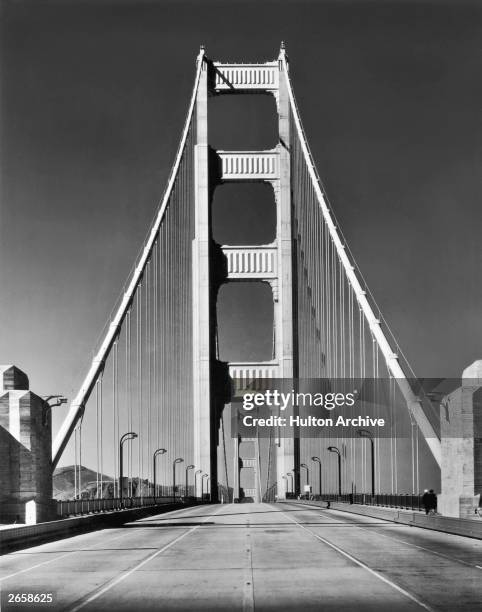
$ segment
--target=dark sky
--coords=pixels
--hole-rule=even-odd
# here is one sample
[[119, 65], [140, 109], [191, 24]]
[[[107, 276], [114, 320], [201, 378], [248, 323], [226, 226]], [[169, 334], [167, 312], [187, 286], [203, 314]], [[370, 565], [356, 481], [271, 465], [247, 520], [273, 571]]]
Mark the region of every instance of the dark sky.
[[[482, 6], [475, 2], [320, 1], [316, 2], [183, 2], [1, 1], [1, 110], [0, 363], [15, 363], [28, 373], [35, 392], [74, 394], [89, 362], [93, 346], [122, 287], [153, 216], [175, 154], [193, 82], [194, 62], [201, 42], [212, 60], [261, 61], [276, 59], [281, 39], [286, 41], [293, 84], [311, 149], [342, 229], [370, 287], [418, 376], [458, 376], [471, 361], [482, 357], [481, 206], [481, 67]], [[236, 147], [237, 137], [246, 139], [238, 147], [271, 146], [270, 99], [261, 97], [241, 107], [219, 107], [219, 124], [212, 126], [213, 146]], [[231, 114], [240, 111], [251, 121], [249, 128]]]

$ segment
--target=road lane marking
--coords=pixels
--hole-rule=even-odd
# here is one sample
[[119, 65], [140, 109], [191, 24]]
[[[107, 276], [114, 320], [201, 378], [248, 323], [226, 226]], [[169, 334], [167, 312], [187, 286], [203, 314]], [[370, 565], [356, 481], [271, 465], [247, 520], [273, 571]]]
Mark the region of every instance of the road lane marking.
[[[380, 532], [373, 528], [369, 529], [366, 527], [362, 527], [357, 524], [347, 523], [353, 527], [370, 533], [374, 533], [377, 535], [406, 545], [415, 547], [416, 548], [446, 559], [450, 561], [456, 562], [472, 568], [482, 569], [482, 567], [445, 554], [426, 547], [409, 542], [401, 540], [397, 538]], [[345, 522], [336, 518], [332, 517], [330, 512], [330, 515], [324, 514], [317, 514], [322, 518], [329, 519], [334, 522], [339, 523], [342, 525], [346, 524]], [[387, 521], [387, 526], [390, 526], [390, 521]], [[337, 509], [332, 511], [337, 512]], [[405, 526], [402, 523], [401, 526]], [[446, 535], [452, 535], [451, 533]]]
[[296, 525], [310, 534], [314, 537], [342, 555], [357, 565], [361, 567], [377, 578], [408, 598], [409, 599], [421, 607], [429, 612], [435, 612], [435, 610], [401, 587], [368, 566], [342, 549], [324, 538], [314, 533], [309, 529], [299, 523], [291, 517], [280, 511], [287, 518]]
[[[9, 579], [18, 575], [56, 561], [77, 553], [88, 551], [94, 551], [98, 549], [91, 547], [78, 550], [70, 551], [57, 557], [49, 559], [24, 569], [15, 572], [6, 576], [0, 577], [0, 583], [5, 580]], [[123, 531], [119, 536], [113, 537], [109, 539], [109, 543], [128, 535], [133, 535], [129, 531], [125, 532]], [[77, 537], [81, 537], [87, 534], [75, 534], [71, 536], [72, 538]], [[96, 533], [100, 533], [107, 530], [103, 530]], [[179, 512], [179, 510], [175, 510], [172, 512]], [[40, 550], [38, 554], [43, 554]], [[98, 544], [97, 541], [94, 546]], [[159, 514], [154, 516], [160, 516]]]
[[405, 541], [379, 532], [374, 529], [369, 529], [365, 527], [360, 527], [359, 525], [355, 525], [355, 527], [361, 530], [366, 531], [370, 533], [374, 533], [380, 537], [384, 537], [392, 541], [398, 542], [406, 545], [414, 547], [418, 549], [423, 550], [429, 553], [446, 559], [450, 561], [459, 563], [469, 567], [474, 568], [482, 569], [481, 567], [454, 557], [445, 554], [425, 547], [420, 545]]
[[[64, 558], [71, 555], [81, 552], [86, 551], [95, 551], [95, 548], [91, 547], [92, 548], [84, 548], [81, 550], [70, 551], [57, 557], [49, 559], [24, 569], [15, 572], [6, 576], [0, 577], [0, 582], [37, 568], [42, 566]], [[109, 540], [110, 542], [118, 539], [129, 534], [123, 533], [118, 536], [114, 537]], [[99, 544], [97, 541], [94, 546]], [[77, 534], [80, 535], [86, 535], [84, 534]]]
[[[179, 536], [163, 547], [152, 554], [132, 568], [109, 582], [77, 605], [71, 608], [65, 608], [70, 612], [76, 612], [97, 599], [104, 594], [119, 584], [139, 569], [148, 563], [153, 559], [164, 552], [201, 527], [203, 523], [200, 523]], [[225, 504], [221, 504], [219, 509], [216, 512], [208, 514], [203, 522], [207, 522], [208, 519], [216, 515], [224, 508]]]
[[[246, 541], [245, 543], [247, 567], [245, 568], [244, 575], [243, 595], [242, 608], [243, 612], [254, 612], [254, 578], [252, 562], [252, 543], [249, 531], [246, 535]], [[251, 526], [249, 518], [245, 527], [249, 530]]]
[[[472, 568], [482, 569], [482, 567], [479, 566], [445, 554], [414, 543], [408, 542], [380, 532], [373, 528], [370, 529], [356, 524], [351, 524], [352, 527], [378, 535], [378, 536], [387, 538], [387, 539], [420, 549], [432, 554], [446, 559], [450, 561], [456, 562]], [[343, 521], [334, 518], [325, 514], [319, 514], [320, 517], [329, 519], [338, 523], [343, 524]]]

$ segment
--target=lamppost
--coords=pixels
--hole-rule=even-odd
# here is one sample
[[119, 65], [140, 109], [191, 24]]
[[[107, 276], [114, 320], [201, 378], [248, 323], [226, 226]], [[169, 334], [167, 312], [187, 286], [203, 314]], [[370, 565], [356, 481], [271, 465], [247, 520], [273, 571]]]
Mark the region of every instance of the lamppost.
[[122, 507], [123, 501], [123, 445], [125, 441], [134, 439], [138, 437], [138, 434], [134, 432], [128, 432], [123, 434], [119, 442], [119, 493], [120, 503]]
[[338, 495], [341, 496], [341, 466], [341, 454], [338, 448], [334, 446], [328, 446], [328, 451], [337, 453], [338, 457]]
[[203, 474], [201, 481], [201, 499], [203, 502], [204, 498], [204, 478], [209, 478], [208, 474]]
[[195, 466], [191, 464], [191, 465], [186, 466], [185, 473], [185, 495], [187, 498], [188, 494], [188, 471], [195, 468]]
[[173, 500], [175, 503], [176, 499], [176, 464], [181, 463], [185, 460], [184, 459], [179, 457], [180, 458], [176, 458], [173, 462]]
[[306, 483], [309, 487], [310, 482], [309, 481], [309, 470], [308, 466], [304, 463], [301, 463], [300, 465], [300, 469], [302, 467], [306, 469]]
[[294, 480], [293, 473], [288, 471], [287, 476], [291, 477], [291, 493], [295, 492], [294, 491]]
[[[68, 400], [65, 396], [61, 395], [50, 395], [48, 396], [43, 396], [44, 401], [47, 405], [44, 408], [42, 412], [42, 426], [45, 426], [47, 423], [47, 416], [49, 412], [55, 407], [59, 406], [68, 402]], [[53, 400], [55, 400], [53, 404], [48, 403]]]
[[370, 431], [363, 429], [359, 429], [361, 430], [357, 430], [357, 435], [361, 437], [368, 438], [371, 444], [371, 494], [373, 498], [375, 495], [375, 469], [374, 446], [374, 442], [373, 435]]
[[319, 491], [320, 497], [322, 494], [322, 466], [320, 458], [316, 456], [315, 456], [311, 458], [312, 460], [313, 461], [319, 464]]
[[197, 475], [202, 473], [203, 470], [201, 469], [199, 469], [195, 471], [194, 476], [194, 481], [195, 495], [197, 498]]
[[209, 497], [209, 501], [211, 501], [211, 492], [210, 481], [211, 479], [209, 475], [206, 481], [206, 492]]
[[166, 454], [167, 450], [163, 448], [159, 448], [154, 452], [153, 457], [153, 477], [154, 493], [154, 497], [158, 496], [157, 495], [157, 491], [156, 468], [156, 459], [158, 455]]

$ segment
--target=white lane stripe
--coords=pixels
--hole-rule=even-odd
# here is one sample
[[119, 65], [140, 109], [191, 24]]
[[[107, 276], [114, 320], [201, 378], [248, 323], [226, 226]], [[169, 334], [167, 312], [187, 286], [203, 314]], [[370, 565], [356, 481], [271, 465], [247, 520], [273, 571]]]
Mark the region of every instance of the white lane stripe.
[[[401, 540], [397, 538], [380, 532], [374, 529], [369, 529], [356, 524], [355, 523], [354, 527], [361, 530], [369, 532], [388, 539], [394, 541], [423, 550], [429, 553], [446, 559], [450, 561], [456, 562], [472, 568], [482, 569], [480, 566], [467, 562], [434, 550], [417, 544]], [[330, 520], [334, 521], [341, 524], [347, 524], [334, 518], [325, 514], [319, 514], [320, 517], [325, 518], [330, 518]]]
[[[386, 538], [392, 541], [398, 542], [406, 545], [411, 546], [429, 553], [446, 559], [450, 561], [459, 563], [469, 567], [474, 568], [482, 569], [478, 566], [473, 564], [456, 558], [434, 550], [410, 542], [404, 541], [386, 534], [383, 534], [373, 529], [369, 529], [358, 525], [355, 525], [356, 528], [370, 533], [374, 533], [379, 536]], [[326, 516], [323, 518], [327, 518]]]
[[[6, 576], [0, 577], [0, 582], [37, 568], [64, 558], [71, 555], [82, 552], [86, 550], [93, 551], [97, 550], [93, 546], [97, 545], [97, 541], [94, 545], [89, 548], [83, 548], [79, 550], [70, 551], [57, 557], [52, 558], [29, 567], [15, 572]], [[109, 539], [108, 542], [114, 541], [128, 535], [133, 535], [123, 531], [120, 535]], [[179, 510], [173, 510], [173, 511], [156, 515], [150, 518], [155, 518], [155, 516], [165, 516], [173, 512], [179, 512]], [[85, 533], [81, 534], [74, 534], [70, 538], [81, 537], [88, 534]], [[95, 532], [99, 534], [106, 530], [106, 529]], [[43, 554], [40, 550], [38, 554]], [[194, 509], [198, 509], [197, 505]], [[191, 510], [192, 508], [186, 509]]]
[[[84, 548], [81, 550], [70, 551], [66, 553], [39, 563], [24, 569], [15, 572], [6, 576], [0, 577], [0, 582], [37, 568], [56, 561], [77, 553], [87, 550], [91, 551], [95, 551], [96, 549], [92, 547], [88, 548]], [[124, 536], [129, 534], [123, 533], [118, 536], [109, 539], [109, 542], [119, 539]], [[84, 534], [76, 534], [79, 535], [86, 535]], [[97, 541], [94, 546], [98, 544]]]
[[[101, 596], [119, 584], [139, 569], [156, 557], [186, 537], [201, 527], [201, 524], [191, 527], [191, 528], [183, 534], [179, 536], [163, 547], [126, 572], [122, 574], [86, 599], [82, 602], [72, 608], [65, 608], [70, 612], [76, 612]], [[207, 522], [208, 519], [216, 515], [224, 508], [225, 504], [221, 504], [220, 508], [216, 512], [208, 514], [205, 518], [203, 522]]]
[[374, 576], [390, 586], [405, 596], [424, 609], [430, 612], [435, 612], [435, 610], [404, 589], [388, 579], [334, 544], [322, 537], [314, 533], [299, 523], [291, 517], [285, 514], [286, 517], [302, 529], [306, 531], [314, 537], [364, 569]]

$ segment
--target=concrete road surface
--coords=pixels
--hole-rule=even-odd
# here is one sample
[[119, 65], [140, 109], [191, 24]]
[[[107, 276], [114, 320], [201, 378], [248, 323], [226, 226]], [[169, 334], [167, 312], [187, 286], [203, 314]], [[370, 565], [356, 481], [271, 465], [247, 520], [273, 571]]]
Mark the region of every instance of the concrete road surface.
[[[274, 504], [237, 504], [194, 507], [147, 518], [124, 526], [81, 535], [9, 554], [0, 558], [1, 610], [113, 610], [117, 611], [172, 610], [245, 610], [293, 610], [410, 612], [424, 610], [473, 611], [482, 609], [482, 541], [409, 527], [357, 515], [288, 503]], [[7, 603], [13, 594], [43, 594], [51, 594], [52, 603]]]

